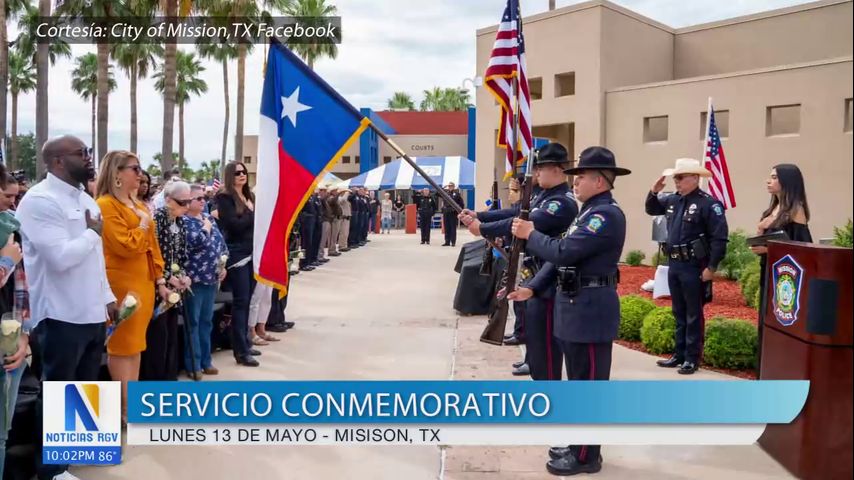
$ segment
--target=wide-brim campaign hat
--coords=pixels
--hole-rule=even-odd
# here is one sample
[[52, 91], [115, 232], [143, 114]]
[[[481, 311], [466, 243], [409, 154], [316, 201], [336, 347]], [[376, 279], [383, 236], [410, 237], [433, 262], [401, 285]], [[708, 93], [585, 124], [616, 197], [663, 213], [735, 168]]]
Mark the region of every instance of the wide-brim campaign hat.
[[703, 166], [701, 164], [698, 160], [690, 158], [681, 158], [676, 160], [675, 167], [666, 169], [662, 172], [662, 176], [689, 175], [698, 175], [702, 177], [711, 177], [711, 172]]
[[550, 164], [558, 164], [569, 163], [568, 153], [565, 147], [558, 143], [549, 143], [535, 150], [534, 165], [535, 166]]
[[597, 170], [610, 171], [617, 176], [621, 176], [630, 174], [631, 170], [617, 166], [614, 154], [608, 148], [595, 146], [596, 147], [589, 147], [580, 153], [578, 164], [574, 167], [564, 170], [564, 174], [573, 175], [589, 170]]

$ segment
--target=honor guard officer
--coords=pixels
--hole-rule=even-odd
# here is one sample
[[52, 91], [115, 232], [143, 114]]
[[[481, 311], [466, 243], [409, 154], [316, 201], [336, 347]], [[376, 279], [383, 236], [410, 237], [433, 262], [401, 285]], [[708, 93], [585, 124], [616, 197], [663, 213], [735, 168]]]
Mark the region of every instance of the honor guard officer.
[[420, 226], [421, 236], [421, 245], [425, 244], [429, 245], [430, 241], [430, 236], [432, 225], [432, 219], [437, 210], [437, 205], [435, 200], [431, 195], [429, 189], [425, 188], [421, 190], [420, 195], [416, 195], [414, 199], [417, 204], [417, 209]]
[[[666, 215], [668, 235], [665, 251], [669, 258], [668, 281], [672, 302], [672, 308], [676, 321], [675, 341], [676, 345], [675, 353], [670, 359], [657, 361], [658, 366], [668, 368], [679, 368], [678, 374], [692, 374], [698, 369], [703, 347], [704, 326], [703, 305], [711, 296], [711, 283], [718, 265], [725, 255], [728, 235], [728, 228], [722, 204], [699, 188], [700, 177], [708, 177], [712, 174], [695, 159], [677, 159], [675, 167], [664, 171], [647, 196], [645, 208], [648, 215]], [[667, 176], [672, 176], [678, 193], [659, 197]]]
[[[555, 334], [565, 356], [569, 380], [608, 380], [610, 375], [612, 343], [617, 337], [620, 320], [619, 300], [616, 288], [619, 279], [618, 266], [624, 245], [626, 230], [625, 216], [611, 194], [616, 176], [630, 174], [629, 170], [617, 167], [613, 153], [604, 147], [591, 147], [582, 151], [577, 167], [566, 170], [567, 174], [574, 175], [573, 186], [576, 200], [583, 202], [580, 212], [563, 238], [554, 238], [543, 232], [534, 230], [535, 224], [517, 219], [513, 223], [513, 233], [517, 238], [527, 239], [527, 251], [547, 262], [535, 277], [526, 286], [515, 291], [509, 298], [525, 300], [542, 294], [557, 283]], [[550, 449], [547, 470], [554, 475], [572, 475], [580, 473], [597, 473], [601, 468], [600, 446], [570, 446]]]
[[[536, 151], [533, 166], [539, 189], [531, 201], [530, 218], [537, 230], [550, 237], [557, 238], [568, 228], [578, 214], [578, 207], [570, 191], [564, 170], [570, 166], [567, 151], [560, 143], [549, 143]], [[563, 356], [557, 341], [552, 334], [555, 289], [553, 285], [542, 290], [539, 295], [525, 302], [524, 312], [525, 322], [526, 359], [532, 380], [561, 380]], [[473, 234], [489, 237], [498, 237], [510, 234], [513, 219], [520, 213], [518, 204], [511, 209], [481, 212], [476, 214], [465, 209], [460, 216]], [[523, 259], [523, 285], [537, 273], [545, 262], [539, 255], [529, 255]]]

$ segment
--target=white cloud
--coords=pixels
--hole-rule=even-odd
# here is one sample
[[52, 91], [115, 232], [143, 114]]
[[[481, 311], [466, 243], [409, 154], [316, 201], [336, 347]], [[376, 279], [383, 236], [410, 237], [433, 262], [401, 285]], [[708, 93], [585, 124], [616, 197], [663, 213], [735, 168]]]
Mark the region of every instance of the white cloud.
[[[475, 76], [475, 30], [497, 23], [503, 4], [497, 0], [333, 0], [341, 15], [343, 40], [336, 60], [320, 60], [314, 69], [355, 106], [383, 109], [392, 92], [409, 91], [418, 102], [423, 91], [434, 86], [459, 87], [465, 78]], [[619, 4], [675, 28], [804, 3], [800, 0], [733, 0], [726, 2], [710, 0], [615, 0]], [[220, 157], [224, 112], [222, 66], [205, 60], [207, 69], [202, 76], [210, 88], [203, 97], [192, 99], [185, 109], [186, 156], [192, 165]], [[50, 71], [50, 135], [72, 134], [91, 142], [91, 106], [69, 88], [74, 59], [60, 60]], [[145, 163], [151, 162], [152, 156], [161, 150], [162, 100], [151, 79], [138, 82], [139, 154]], [[110, 96], [110, 148], [128, 148], [130, 123], [129, 81], [122, 71], [116, 69], [117, 90]], [[257, 115], [262, 83], [263, 46], [258, 45], [246, 60], [245, 134], [257, 133]], [[19, 98], [19, 132], [34, 131], [35, 94], [29, 93]], [[236, 61], [228, 65], [231, 111], [228, 156], [233, 153], [233, 139], [236, 114]], [[523, 14], [528, 15], [547, 9], [547, 0], [523, 1]], [[75, 57], [94, 50], [93, 46], [75, 45], [72, 52]], [[558, 7], [579, 2], [558, 0]], [[178, 123], [176, 109], [175, 146], [176, 151]]]

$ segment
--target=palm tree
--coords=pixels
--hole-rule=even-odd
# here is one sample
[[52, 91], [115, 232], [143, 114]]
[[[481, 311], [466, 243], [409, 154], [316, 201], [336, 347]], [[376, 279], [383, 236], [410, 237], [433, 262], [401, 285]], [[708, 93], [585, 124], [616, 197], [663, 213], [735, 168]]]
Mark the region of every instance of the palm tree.
[[[163, 131], [161, 153], [161, 170], [165, 172], [170, 170], [174, 166], [173, 153], [174, 122], [176, 99], [176, 66], [177, 44], [174, 40], [165, 42], [163, 67], [164, 79], [164, 86], [163, 95], [164, 99], [163, 120]], [[193, 0], [159, 0], [160, 10], [167, 17], [183, 17], [189, 14], [193, 4]]]
[[[35, 63], [38, 43], [38, 39], [36, 35], [37, 27], [44, 21], [40, 17], [39, 9], [25, 1], [19, 10], [18, 29], [20, 33], [14, 42], [17, 49], [24, 55], [31, 56], [33, 64]], [[49, 62], [51, 66], [55, 65], [57, 60], [61, 57], [71, 58], [71, 48], [67, 41], [60, 38], [53, 38], [50, 43], [48, 49]]]
[[138, 137], [137, 100], [137, 85], [138, 79], [146, 78], [150, 70], [156, 66], [158, 58], [163, 58], [163, 46], [155, 44], [135, 43], [127, 44], [118, 44], [113, 47], [112, 55], [121, 69], [125, 71], [130, 80], [130, 148], [131, 152], [137, 152]]
[[[206, 92], [208, 88], [207, 83], [198, 76], [206, 69], [193, 53], [186, 53], [178, 50], [176, 57], [176, 99], [178, 108], [179, 124], [179, 148], [178, 157], [179, 163], [185, 162], [184, 151], [184, 107], [193, 95], [199, 95]], [[155, 88], [163, 94], [165, 90], [165, 71], [161, 71], [154, 74], [155, 81]], [[183, 168], [183, 164], [178, 166]]]
[[10, 153], [11, 165], [16, 167], [18, 163], [17, 115], [18, 109], [18, 94], [32, 91], [36, 86], [36, 72], [30, 58], [16, 51], [11, 51], [8, 58], [9, 64], [9, 88], [12, 98], [11, 137]]
[[[296, 0], [283, 10], [286, 15], [297, 17], [311, 17], [315, 19], [320, 23], [324, 17], [337, 16], [337, 7], [326, 2], [326, 0]], [[324, 42], [315, 44], [297, 43], [290, 43], [289, 47], [306, 62], [310, 69], [312, 69], [316, 61], [324, 57], [328, 57], [332, 59], [336, 58], [338, 53], [337, 44], [330, 42]]]
[[446, 88], [434, 87], [433, 90], [424, 90], [424, 98], [419, 106], [422, 111], [458, 111], [467, 109], [470, 102], [469, 94], [467, 90], [461, 90], [453, 88]]
[[209, 58], [217, 61], [221, 63], [223, 72], [224, 98], [224, 119], [222, 143], [220, 162], [221, 168], [225, 167], [228, 138], [228, 131], [230, 116], [229, 87], [228, 76], [228, 67], [229, 61], [237, 57], [237, 49], [235, 45], [227, 43], [213, 44], [201, 44], [197, 46], [199, 54], [204, 58]]
[[431, 90], [424, 90], [424, 98], [420, 105], [420, 110], [425, 111], [440, 111], [442, 102], [443, 92], [440, 87], [435, 87]]
[[[46, 43], [39, 43], [37, 47], [36, 60], [37, 76], [36, 99], [36, 145], [37, 159], [36, 163], [37, 175], [40, 179], [45, 171], [45, 166], [42, 155], [42, 147], [47, 140], [49, 130], [48, 125], [48, 87], [49, 65], [49, 45]], [[39, 14], [43, 17], [49, 17], [51, 14], [51, 0], [39, 0]]]
[[5, 139], [7, 111], [7, 88], [8, 84], [9, 50], [8, 34], [6, 21], [20, 11], [23, 6], [29, 4], [29, 0], [0, 0], [0, 85], [4, 86], [0, 90], [0, 139]]
[[388, 101], [388, 108], [398, 110], [407, 110], [412, 111], [416, 108], [414, 102], [409, 94], [405, 92], [399, 91], [394, 93], [392, 97]]
[[[72, 89], [77, 93], [85, 100], [91, 100], [92, 115], [91, 116], [92, 142], [94, 146], [96, 139], [96, 124], [99, 90], [98, 86], [99, 82], [98, 72], [99, 68], [97, 55], [93, 53], [89, 53], [76, 58], [76, 66], [72, 73]], [[115, 90], [117, 85], [113, 76], [112, 71], [109, 71], [108, 87], [110, 91]]]

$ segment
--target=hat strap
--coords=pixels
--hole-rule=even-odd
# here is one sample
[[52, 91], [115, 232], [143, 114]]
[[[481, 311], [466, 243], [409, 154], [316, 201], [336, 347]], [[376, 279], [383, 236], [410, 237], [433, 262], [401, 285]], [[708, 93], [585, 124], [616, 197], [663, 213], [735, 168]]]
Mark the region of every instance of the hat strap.
[[606, 175], [604, 174], [605, 170], [598, 170], [599, 173], [602, 178], [609, 184], [611, 189], [612, 189], [616, 188], [612, 180]]

